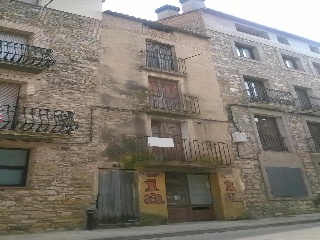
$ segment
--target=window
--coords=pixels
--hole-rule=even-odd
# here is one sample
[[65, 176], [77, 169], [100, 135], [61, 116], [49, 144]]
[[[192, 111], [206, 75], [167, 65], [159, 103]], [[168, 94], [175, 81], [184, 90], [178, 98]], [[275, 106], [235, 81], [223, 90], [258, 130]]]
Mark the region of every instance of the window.
[[147, 67], [155, 68], [164, 70], [169, 71], [174, 71], [174, 60], [173, 56], [172, 47], [170, 46], [158, 43], [147, 41], [146, 46], [146, 61]]
[[312, 109], [312, 104], [309, 96], [308, 93], [307, 89], [303, 88], [299, 88], [295, 87], [295, 90], [297, 94], [299, 102], [300, 102], [300, 105], [302, 110], [308, 110]]
[[253, 48], [242, 46], [238, 44], [236, 44], [236, 49], [238, 57], [242, 57], [250, 59], [256, 59], [254, 53]]
[[269, 37], [267, 32], [257, 29], [249, 27], [244, 25], [238, 24], [236, 22], [235, 26], [237, 31], [241, 32], [255, 36], [267, 39], [269, 40]]
[[266, 169], [273, 197], [301, 197], [308, 196], [308, 192], [303, 178], [302, 176], [302, 172], [300, 168], [275, 167], [266, 167]]
[[319, 48], [315, 46], [309, 45], [309, 47], [311, 51], [311, 52], [315, 53], [320, 54], [320, 52]]
[[19, 149], [0, 149], [0, 186], [25, 186], [26, 184], [26, 180], [28, 168], [29, 152], [29, 150]]
[[304, 69], [302, 65], [301, 60], [297, 57], [290, 56], [283, 54], [281, 54], [282, 59], [284, 64], [284, 67], [288, 69], [292, 69], [297, 70], [304, 71]]
[[313, 62], [312, 64], [315, 70], [316, 74], [320, 75], [320, 63], [317, 63]]
[[253, 79], [248, 78], [244, 78], [244, 80], [246, 88], [247, 93], [250, 99], [250, 101], [268, 101], [268, 96], [267, 91], [265, 88], [263, 81], [261, 81]]
[[316, 152], [320, 152], [320, 124], [318, 123], [307, 122], [308, 127], [311, 135], [313, 146], [312, 146], [314, 151]]
[[285, 145], [284, 143], [284, 139], [281, 135], [275, 118], [274, 117], [256, 116], [258, 115], [254, 116], [254, 117], [258, 131], [260, 140], [263, 150], [268, 151], [266, 150], [277, 151], [288, 151], [288, 149]]
[[280, 44], [281, 43], [287, 45], [291, 46], [290, 45], [290, 44], [287, 38], [277, 35], [277, 38]]

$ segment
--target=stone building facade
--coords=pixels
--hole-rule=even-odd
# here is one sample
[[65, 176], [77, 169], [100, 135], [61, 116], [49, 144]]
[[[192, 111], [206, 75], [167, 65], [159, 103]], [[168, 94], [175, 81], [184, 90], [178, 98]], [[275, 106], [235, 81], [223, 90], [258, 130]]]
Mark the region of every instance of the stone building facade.
[[210, 49], [215, 69], [215, 75], [220, 89], [223, 106], [229, 121], [228, 132], [233, 141], [237, 151], [237, 159], [235, 163], [240, 171], [245, 189], [245, 201], [248, 213], [253, 216], [258, 217], [317, 212], [319, 200], [319, 139], [318, 131], [320, 119], [319, 115], [320, 43], [218, 12], [211, 9], [203, 8], [203, 0], [180, 0], [182, 6], [189, 4], [187, 9], [181, 14], [172, 14], [158, 21], [171, 26], [178, 27], [208, 36], [210, 40]]
[[103, 13], [101, 44], [101, 59], [100, 64], [101, 84], [99, 90], [101, 109], [97, 122], [99, 126], [94, 133], [97, 143], [102, 142], [106, 145], [103, 154], [106, 158], [105, 164], [99, 166], [97, 209], [95, 215], [98, 224], [103, 225], [138, 222], [145, 224], [160, 224], [178, 222], [236, 218], [244, 215], [243, 190], [238, 171], [232, 166], [235, 158], [233, 149], [229, 147], [230, 141], [227, 132], [227, 119], [223, 112], [222, 103], [209, 48], [208, 40], [206, 36], [113, 12], [107, 11]]
[[60, 2], [44, 7], [45, 1], [22, 0], [18, 1], [0, 0], [0, 40], [1, 44], [0, 63], [0, 194], [1, 206], [0, 233], [51, 231], [55, 230], [84, 229], [88, 222], [101, 226], [127, 223], [160, 224], [171, 222], [237, 218], [244, 213], [243, 190], [238, 171], [233, 167], [234, 155], [227, 132], [227, 120], [223, 112], [222, 103], [206, 36], [157, 23], [110, 12], [104, 12], [102, 23], [96, 14], [96, 5], [84, 13], [75, 8], [62, 10]]
[[0, 234], [15, 232], [29, 232], [84, 228], [86, 221], [86, 211], [95, 201], [93, 190], [93, 173], [99, 158], [99, 150], [91, 145], [91, 132], [92, 106], [98, 105], [97, 91], [99, 83], [100, 20], [53, 9], [41, 7], [32, 2], [0, 0], [0, 103], [1, 107], [0, 116]]

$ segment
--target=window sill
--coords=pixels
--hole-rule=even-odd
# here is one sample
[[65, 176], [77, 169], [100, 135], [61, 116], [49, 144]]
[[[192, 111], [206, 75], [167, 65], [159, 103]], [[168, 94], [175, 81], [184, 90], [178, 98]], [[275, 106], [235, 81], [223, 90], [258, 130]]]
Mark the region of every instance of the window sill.
[[156, 72], [168, 74], [178, 76], [187, 77], [187, 74], [184, 74], [180, 72], [170, 71], [168, 71], [156, 68], [152, 68], [145, 66], [140, 66], [140, 69], [147, 71], [154, 72]]
[[270, 196], [269, 199], [271, 201], [304, 201], [314, 199], [310, 196], [296, 197], [274, 197]]
[[310, 74], [304, 70], [296, 69], [286, 68], [288, 67], [282, 66], [282, 69], [287, 70], [293, 72], [300, 73], [308, 75]]
[[264, 62], [260, 60], [247, 58], [243, 57], [235, 56], [234, 54], [234, 58], [242, 61], [247, 61], [253, 63], [264, 64]]
[[0, 191], [8, 191], [23, 190], [32, 190], [35, 188], [23, 186], [10, 186], [6, 187], [4, 186], [0, 186]]

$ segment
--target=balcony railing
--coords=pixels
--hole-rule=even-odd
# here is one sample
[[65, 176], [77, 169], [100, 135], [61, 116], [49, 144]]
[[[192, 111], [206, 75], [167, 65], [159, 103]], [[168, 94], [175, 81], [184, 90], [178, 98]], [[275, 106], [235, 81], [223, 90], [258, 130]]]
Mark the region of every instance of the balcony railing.
[[53, 53], [51, 49], [42, 48], [28, 45], [0, 40], [0, 63], [20, 65], [25, 67], [39, 69], [49, 68], [55, 64], [55, 60], [51, 53]]
[[308, 97], [301, 98], [300, 96], [297, 100], [297, 102], [299, 106], [300, 110], [305, 111], [320, 111], [320, 98], [313, 97], [310, 96]]
[[289, 105], [294, 106], [295, 102], [290, 92], [283, 91], [270, 89], [264, 88], [250, 87], [252, 88], [246, 89], [246, 91], [249, 97], [249, 101], [252, 102], [258, 102], [273, 103], [283, 105]]
[[316, 153], [320, 153], [320, 137], [313, 137], [309, 138], [309, 140], [310, 148], [311, 152]]
[[167, 111], [183, 113], [192, 114], [199, 114], [200, 112], [199, 102], [197, 97], [182, 95], [176, 95], [170, 96], [170, 94], [166, 95], [165, 93], [161, 92], [153, 91], [149, 91], [149, 98], [150, 108], [153, 109], [163, 111]]
[[268, 150], [275, 151], [288, 151], [288, 149], [285, 145], [283, 139], [283, 137], [277, 137], [270, 135], [260, 135], [259, 133], [261, 143], [262, 145], [263, 150], [268, 151]]
[[186, 65], [186, 59], [176, 58], [171, 55], [167, 55], [167, 54], [156, 51], [147, 50], [146, 53], [146, 66], [152, 68], [154, 68], [162, 70], [175, 72], [183, 74], [187, 74]]
[[184, 139], [180, 142], [174, 144], [174, 147], [152, 147], [148, 146], [148, 137], [139, 137], [131, 140], [131, 148], [132, 154], [136, 161], [142, 160], [146, 160], [154, 162], [167, 162], [176, 161], [188, 163], [198, 163], [196, 162], [219, 164], [230, 164], [232, 160], [231, 154], [229, 150], [229, 146], [225, 143], [217, 142], [194, 140], [190, 140]]
[[37, 108], [23, 107], [11, 106], [7, 105], [3, 105], [0, 109], [0, 129], [4, 129], [16, 131], [33, 132], [44, 132], [51, 133], [70, 134], [74, 132], [78, 128], [78, 124], [73, 120], [74, 113], [70, 111], [53, 110]]

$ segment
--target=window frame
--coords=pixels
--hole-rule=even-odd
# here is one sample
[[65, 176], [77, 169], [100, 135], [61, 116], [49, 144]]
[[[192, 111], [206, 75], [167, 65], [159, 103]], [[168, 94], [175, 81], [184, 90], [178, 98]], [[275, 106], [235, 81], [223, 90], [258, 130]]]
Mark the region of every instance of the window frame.
[[258, 37], [264, 39], [270, 40], [270, 38], [268, 32], [262, 30], [249, 26], [237, 23], [235, 23], [235, 27], [236, 31], [253, 36]]
[[[308, 74], [306, 67], [303, 61], [303, 57], [297, 54], [291, 53], [290, 53], [283, 51], [277, 50], [278, 58], [279, 58], [282, 69], [285, 69], [291, 71], [299, 71], [297, 72]], [[293, 61], [293, 62], [296, 67], [296, 68], [288, 68], [285, 62], [286, 59]]]
[[[145, 39], [145, 48], [146, 52], [145, 61], [145, 67], [148, 68], [153, 69], [158, 71], [162, 71], [174, 73], [178, 73], [177, 62], [176, 56], [175, 47], [174, 45], [167, 44], [162, 42], [156, 41], [152, 39]], [[149, 43], [160, 46], [170, 48], [172, 61], [172, 68], [170, 69], [166, 69], [161, 67], [159, 62], [159, 67], [155, 67], [149, 66], [148, 61], [148, 44], [151, 44]]]
[[[313, 74], [315, 77], [320, 78], [320, 60], [316, 59], [308, 59], [309, 64]], [[314, 66], [317, 65], [318, 67], [318, 68]], [[319, 67], [319, 72], [318, 70]]]
[[291, 46], [289, 41], [288, 38], [278, 35], [276, 35], [278, 42], [284, 45]]
[[0, 183], [0, 188], [15, 187], [26, 187], [27, 185], [27, 181], [29, 168], [30, 156], [31, 149], [17, 148], [8, 148], [0, 147], [0, 151], [1, 149], [14, 150], [23, 150], [27, 151], [26, 157], [25, 161], [26, 161], [25, 165], [20, 167], [14, 166], [7, 166], [6, 168], [1, 165], [0, 164], [0, 169], [9, 169], [14, 170], [18, 169], [20, 170], [24, 170], [23, 179], [20, 184], [16, 184], [2, 185]]
[[317, 46], [308, 44], [309, 48], [311, 52], [316, 54], [320, 54], [319, 46], [318, 48]]
[[[244, 60], [253, 62], [258, 63], [256, 62], [264, 63], [265, 61], [264, 55], [262, 50], [262, 46], [259, 44], [252, 42], [242, 40], [237, 38], [231, 37], [230, 38], [231, 46], [234, 57], [234, 58]], [[249, 58], [240, 56], [238, 55], [238, 51], [239, 47], [241, 48], [248, 49], [253, 56], [253, 58]]]

